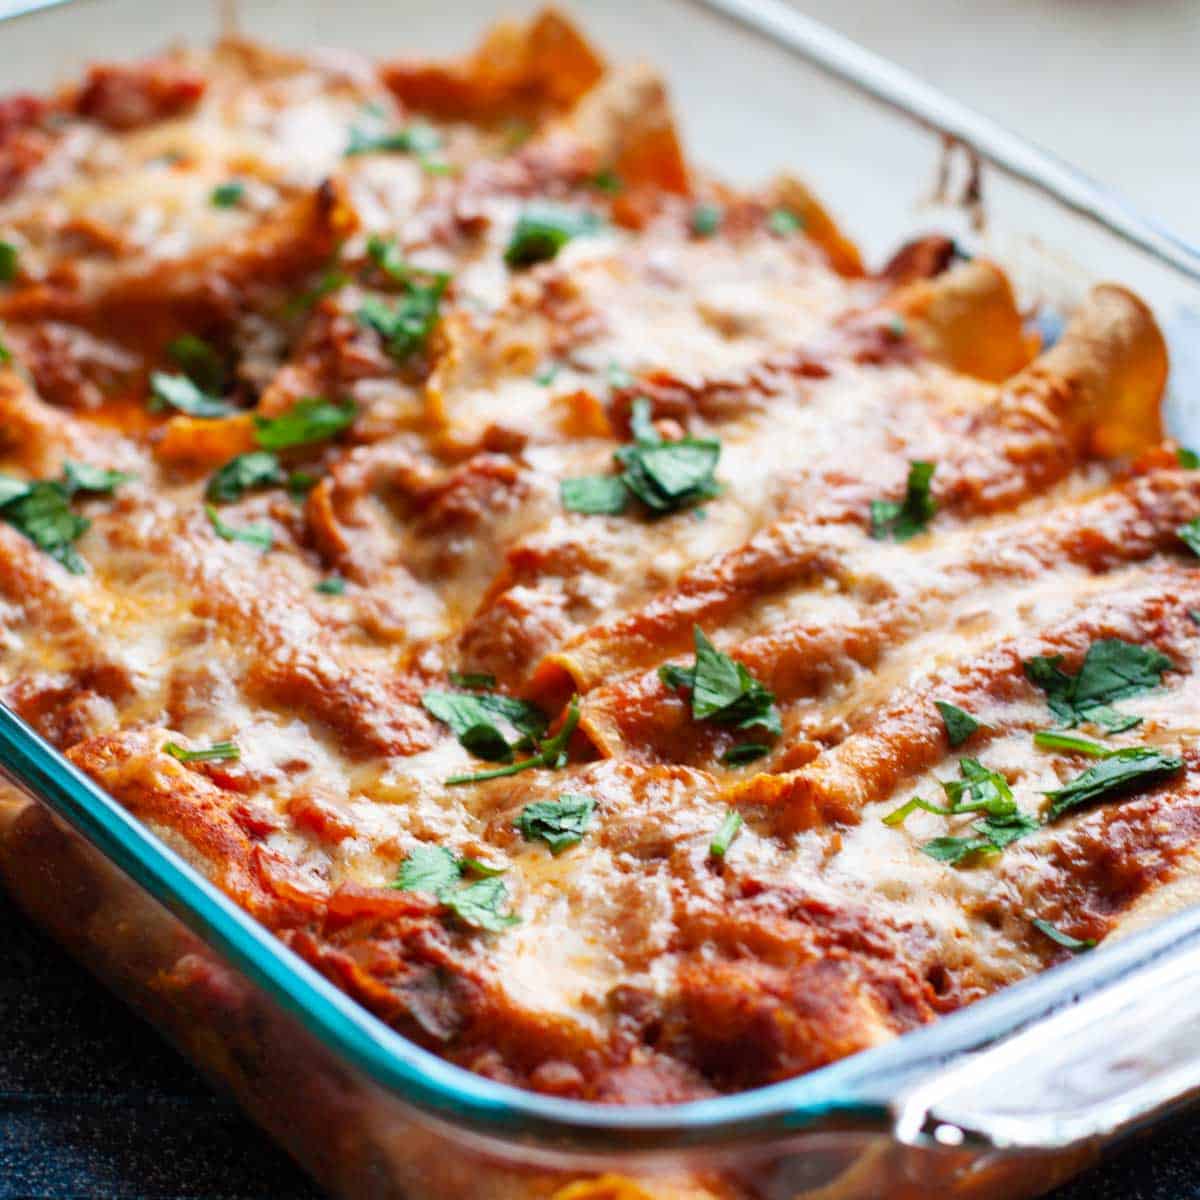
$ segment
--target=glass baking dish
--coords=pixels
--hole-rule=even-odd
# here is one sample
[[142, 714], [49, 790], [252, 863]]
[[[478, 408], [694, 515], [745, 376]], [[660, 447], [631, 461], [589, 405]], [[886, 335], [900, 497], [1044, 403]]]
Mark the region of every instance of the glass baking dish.
[[[609, 1108], [524, 1092], [471, 1075], [406, 1042], [301, 962], [2, 706], [0, 713], [0, 879], [29, 912], [221, 1084], [332, 1193], [349, 1198], [510, 1200], [821, 1200], [915, 1196], [1025, 1197], [1041, 1193], [1094, 1160], [1105, 1144], [1200, 1094], [1200, 998], [1192, 982], [1200, 966], [1200, 910], [1184, 911], [899, 1039], [792, 1081], [720, 1099], [659, 1108]], [[936, 229], [1002, 261], [1028, 303], [1049, 321], [1067, 310], [1090, 281], [1103, 277], [1132, 285], [1154, 308], [1174, 347], [1167, 419], [1183, 441], [1200, 428], [1200, 369], [1194, 350], [1200, 254], [1129, 209], [1118, 197], [774, 0], [610, 0], [565, 6], [613, 60], [648, 57], [666, 72], [692, 159], [743, 182], [789, 167], [807, 177], [876, 264], [903, 239]], [[139, 56], [174, 40], [209, 40], [227, 14], [199, 7], [151, 6], [136, 0], [78, 0], [0, 23], [7, 89], [42, 89], [94, 58]], [[467, 45], [510, 4], [256, 0], [238, 5], [240, 32], [292, 48], [332, 43], [362, 50], [450, 52]]]

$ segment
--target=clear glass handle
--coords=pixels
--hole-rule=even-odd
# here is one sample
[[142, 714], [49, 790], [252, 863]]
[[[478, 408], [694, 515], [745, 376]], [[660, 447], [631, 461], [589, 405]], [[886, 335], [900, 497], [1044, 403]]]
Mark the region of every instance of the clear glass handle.
[[989, 1048], [956, 1061], [952, 1067], [917, 1085], [894, 1102], [896, 1137], [909, 1144], [988, 1147], [996, 1149], [1050, 1150], [1122, 1133], [1200, 1094], [1200, 944], [1193, 944], [1163, 960], [1103, 988]]

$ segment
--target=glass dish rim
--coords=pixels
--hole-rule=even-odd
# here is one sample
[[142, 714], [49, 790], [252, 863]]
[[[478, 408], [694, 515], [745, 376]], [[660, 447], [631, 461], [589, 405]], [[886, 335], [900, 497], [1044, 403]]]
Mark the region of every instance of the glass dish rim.
[[[729, 1095], [669, 1105], [620, 1106], [552, 1097], [488, 1079], [446, 1061], [398, 1034], [319, 974], [129, 814], [123, 807], [0, 703], [0, 773], [78, 831], [92, 846], [238, 968], [325, 1047], [402, 1101], [431, 1116], [494, 1138], [516, 1138], [579, 1154], [673, 1151], [683, 1148], [731, 1148], [836, 1122], [890, 1131], [894, 1100], [916, 1076], [930, 1073], [957, 1056], [999, 1040], [1073, 999], [1139, 971], [1200, 932], [1200, 907], [1170, 917], [1098, 951], [1061, 964], [919, 1029], [792, 1079]], [[967, 146], [984, 160], [1188, 279], [1200, 282], [1200, 249], [1149, 218], [1111, 189], [920, 81], [909, 73], [776, 0], [678, 0], [741, 24], [927, 130]], [[75, 0], [25, 0], [20, 9], [0, 15], [0, 25], [79, 2]]]

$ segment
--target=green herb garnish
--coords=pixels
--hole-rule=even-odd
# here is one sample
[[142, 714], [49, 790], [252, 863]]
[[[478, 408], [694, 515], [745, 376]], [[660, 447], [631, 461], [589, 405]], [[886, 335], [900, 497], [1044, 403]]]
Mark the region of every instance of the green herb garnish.
[[1041, 656], [1025, 661], [1023, 665], [1027, 678], [1044, 691], [1051, 711], [1067, 729], [1083, 722], [1093, 723], [1108, 733], [1123, 732], [1141, 723], [1141, 718], [1120, 713], [1110, 707], [1112, 702], [1146, 692], [1160, 685], [1162, 673], [1173, 668], [1172, 661], [1158, 650], [1114, 638], [1091, 643], [1077, 675], [1069, 675], [1061, 669], [1062, 655]]
[[560, 483], [561, 501], [568, 510], [590, 515], [602, 514], [617, 515], [624, 511], [631, 495], [637, 498], [655, 515], [667, 514], [719, 495], [722, 489], [714, 474], [721, 452], [720, 442], [714, 439], [685, 438], [670, 442], [662, 440], [650, 419], [650, 404], [643, 396], [634, 401], [631, 425], [635, 441], [618, 449], [613, 456], [623, 470], [617, 475], [591, 476], [565, 480]]
[[624, 512], [629, 502], [630, 494], [620, 475], [607, 475], [574, 478], [560, 481], [560, 497], [563, 505], [567, 510], [586, 515], [618, 515]]
[[758, 760], [770, 753], [770, 747], [763, 743], [749, 742], [733, 746], [721, 756], [720, 761], [722, 765], [733, 767], [739, 767]]
[[0, 507], [0, 517], [73, 574], [83, 574], [86, 569], [73, 544], [88, 530], [91, 522], [70, 509], [70, 492], [64, 483], [56, 481], [35, 481], [24, 485], [20, 491], [14, 492], [10, 481], [4, 490], [10, 494]]
[[1060, 930], [1049, 922], [1036, 918], [1031, 918], [1031, 923], [1033, 927], [1058, 945], [1074, 953], [1080, 953], [1094, 948], [1096, 944], [1095, 939], [1078, 939]]
[[459, 882], [462, 874], [461, 860], [454, 853], [440, 846], [423, 844], [416, 847], [401, 864], [397, 878], [392, 886], [398, 890], [427, 892], [440, 897], [441, 893]]
[[206, 497], [215, 502], [231, 502], [240, 499], [247, 491], [255, 488], [279, 485], [286, 480], [276, 455], [270, 451], [260, 450], [239, 455], [229, 461], [210, 477], [205, 492]]
[[152, 400], [151, 407], [158, 410], [169, 407], [196, 418], [214, 419], [229, 416], [239, 411], [236, 406], [201, 389], [193, 379], [183, 373], [174, 375], [163, 372], [151, 372], [150, 379]]
[[[399, 890], [428, 892], [466, 924], [491, 932], [499, 932], [520, 922], [519, 916], [500, 912], [507, 900], [507, 888], [501, 880], [493, 877], [495, 869], [459, 857], [442, 847], [423, 844], [414, 849], [401, 865], [394, 887]], [[489, 876], [460, 887], [464, 869], [469, 867]]]
[[214, 397], [220, 396], [226, 389], [228, 378], [225, 364], [220, 354], [208, 341], [192, 334], [183, 334], [170, 342], [166, 348], [169, 356], [198, 388]]
[[1195, 469], [1200, 468], [1200, 456], [1194, 451], [1185, 447], [1179, 446], [1176, 451], [1177, 461], [1179, 466], [1186, 469]]
[[699, 237], [709, 237], [716, 233], [720, 228], [723, 218], [722, 209], [717, 205], [710, 203], [700, 203], [693, 208], [690, 219], [690, 226], [692, 233]]
[[938, 837], [924, 844], [921, 849], [927, 856], [954, 866], [979, 853], [997, 853], [1013, 842], [1037, 830], [1041, 826], [1037, 819], [1018, 812], [1005, 816], [988, 816], [971, 826], [974, 837]]
[[[463, 746], [477, 757], [490, 761], [512, 763], [514, 749], [529, 745], [546, 731], [546, 718], [539, 708], [525, 701], [499, 694], [470, 694], [430, 690], [423, 694], [422, 704], [433, 716], [447, 724]], [[512, 746], [504, 733], [496, 723], [497, 719], [505, 721], [522, 735]]]
[[916, 796], [882, 819], [888, 825], [901, 824], [910, 813], [919, 809], [944, 816], [983, 811], [994, 817], [1003, 817], [1015, 813], [1017, 809], [1011, 790], [1004, 776], [985, 767], [977, 759], [965, 758], [959, 760], [960, 779], [939, 781], [947, 800], [945, 807], [937, 805]]
[[361, 324], [375, 331], [383, 341], [388, 354], [397, 362], [404, 362], [424, 346], [437, 322], [441, 300], [450, 280], [447, 273], [413, 271], [403, 278], [405, 294], [392, 305], [377, 297], [367, 297], [358, 310], [357, 319]]
[[314, 591], [326, 595], [339, 596], [345, 594], [347, 582], [344, 578], [336, 575], [324, 578], [314, 585]]
[[1073, 808], [1096, 801], [1120, 798], [1166, 779], [1183, 768], [1182, 759], [1148, 747], [1130, 747], [1115, 751], [1061, 788], [1045, 792], [1053, 800], [1047, 820], [1054, 820]]
[[898, 542], [906, 541], [923, 532], [936, 513], [937, 506], [931, 492], [931, 480], [936, 468], [936, 463], [912, 460], [908, 473], [904, 501], [873, 500], [870, 506], [871, 536], [880, 540], [890, 538]]
[[170, 740], [163, 746], [163, 750], [169, 755], [182, 763], [210, 761], [235, 761], [240, 759], [240, 749], [236, 744], [230, 741], [218, 742], [209, 747], [196, 750], [189, 750]]
[[579, 723], [581, 712], [578, 696], [573, 696], [568, 704], [562, 727], [557, 734], [539, 741], [534, 736], [530, 739], [537, 750], [531, 756], [504, 766], [474, 774], [467, 774], [452, 776], [446, 780], [447, 785], [456, 786], [486, 781], [515, 774], [528, 769], [540, 768], [558, 769], [566, 765], [569, 741]]
[[227, 541], [236, 541], [256, 546], [265, 552], [271, 549], [273, 544], [273, 531], [269, 525], [258, 523], [243, 527], [230, 526], [222, 520], [216, 508], [210, 504], [205, 504], [205, 510], [211, 525], [218, 536]]
[[709, 849], [710, 854], [713, 858], [722, 859], [741, 830], [744, 822], [741, 813], [734, 809], [729, 809], [726, 814], [721, 825], [711, 841]]
[[344, 153], [347, 157], [370, 153], [409, 153], [422, 157], [435, 152], [442, 147], [442, 137], [435, 128], [425, 123], [415, 123], [403, 129], [387, 132], [377, 132], [356, 126], [351, 129], [348, 143]]
[[111, 495], [118, 486], [133, 479], [133, 475], [112, 469], [96, 467], [90, 464], [68, 461], [64, 463], [62, 484], [69, 496], [81, 493], [90, 493], [100, 495]]
[[1200, 518], [1195, 518], [1175, 529], [1177, 534], [1194, 554], [1200, 557]]
[[950, 816], [982, 811], [985, 817], [971, 826], [972, 836], [935, 838], [921, 847], [923, 852], [936, 859], [953, 865], [977, 853], [994, 853], [1039, 827], [1037, 819], [1020, 812], [1004, 775], [984, 767], [977, 759], [965, 758], [959, 761], [960, 779], [940, 782], [947, 801], [946, 806], [938, 805], [916, 796], [883, 818], [885, 825], [900, 825], [913, 811], [922, 810], [941, 816]]
[[0, 474], [0, 508], [28, 494], [33, 486], [31, 482], [17, 479], [11, 476]]
[[743, 729], [758, 726], [775, 736], [782, 734], [781, 722], [774, 695], [755, 679], [742, 664], [717, 650], [697, 623], [694, 627], [694, 664], [690, 669], [669, 664], [658, 669], [659, 678], [672, 690], [691, 689], [691, 713], [697, 721], [706, 720]]
[[277, 451], [312, 444], [332, 438], [352, 425], [357, 411], [353, 401], [334, 403], [318, 397], [300, 399], [292, 409], [274, 418], [254, 416], [256, 441], [264, 450]]
[[789, 209], [780, 207], [771, 211], [767, 218], [767, 227], [773, 234], [783, 237], [790, 236], [803, 228], [803, 222], [801, 218]]
[[1033, 738], [1035, 745], [1045, 749], [1062, 750], [1067, 752], [1084, 754], [1092, 757], [1106, 758], [1115, 752], [1112, 748], [1082, 737], [1052, 730], [1039, 730], [1034, 733]]
[[515, 823], [516, 827], [526, 841], [543, 840], [555, 856], [579, 843], [587, 830], [595, 809], [595, 800], [588, 796], [579, 794], [562, 794], [558, 800], [534, 802], [524, 807]]
[[594, 234], [603, 226], [600, 218], [590, 211], [579, 211], [545, 203], [527, 207], [519, 217], [503, 258], [510, 268], [518, 268], [553, 260], [566, 243], [576, 237]]
[[934, 701], [942, 717], [950, 747], [956, 748], [967, 740], [984, 725], [968, 712], [951, 703], [939, 700]]
[[0, 239], [0, 283], [10, 283], [16, 278], [18, 271], [18, 248], [12, 243]]
[[311, 308], [323, 298], [345, 286], [349, 281], [349, 277], [343, 272], [332, 268], [325, 271], [313, 287], [289, 300], [284, 307], [283, 316], [292, 317]]
[[605, 168], [598, 171], [592, 176], [591, 185], [596, 189], [609, 195], [617, 195], [623, 190], [624, 184], [617, 172], [611, 168]]
[[487, 673], [463, 673], [452, 671], [448, 674], [449, 682], [456, 687], [486, 691], [494, 689], [496, 685], [496, 679], [494, 675]]
[[549, 362], [539, 367], [533, 377], [535, 382], [541, 386], [548, 386], [552, 385], [559, 372], [560, 368], [559, 364], [553, 362]]
[[239, 181], [230, 181], [215, 186], [210, 195], [210, 202], [214, 207], [225, 208], [230, 208], [238, 204], [245, 192], [245, 184]]
[[121, 484], [132, 478], [129, 474], [84, 463], [66, 462], [62, 480], [24, 481], [0, 474], [0, 517], [73, 574], [83, 574], [86, 568], [73, 545], [87, 530], [92, 522], [73, 511], [70, 506], [71, 497], [83, 493], [109, 495]]

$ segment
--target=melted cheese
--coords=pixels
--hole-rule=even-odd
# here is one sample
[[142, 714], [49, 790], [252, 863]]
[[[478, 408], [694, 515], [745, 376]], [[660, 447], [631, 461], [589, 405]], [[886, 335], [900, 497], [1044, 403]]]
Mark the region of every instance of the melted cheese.
[[[0, 453], [11, 476], [53, 478], [70, 458], [134, 474], [113, 496], [72, 499], [92, 523], [76, 544], [86, 569], [71, 575], [10, 525], [0, 526], [0, 674], [8, 701], [283, 937], [396, 1026], [468, 1066], [525, 1084], [605, 1100], [670, 1100], [775, 1080], [878, 1042], [1039, 969], [1062, 952], [1029, 924], [1038, 916], [1085, 937], [1103, 936], [1192, 860], [1195, 607], [1200, 585], [1172, 530], [1200, 510], [1200, 482], [1153, 448], [1163, 352], [1151, 319], [1132, 296], [1102, 288], [1056, 350], [1032, 363], [1007, 283], [996, 269], [962, 265], [924, 279], [858, 273], [853, 250], [799, 184], [742, 196], [688, 175], [660, 140], [649, 171], [633, 143], [660, 124], [661, 95], [642, 81], [620, 101], [584, 86], [578, 111], [540, 83], [502, 91], [533, 135], [517, 147], [492, 120], [469, 121], [477, 80], [231, 46], [175, 60], [206, 82], [189, 106], [123, 129], [59, 101], [46, 156], [0, 204], [0, 235], [17, 247], [20, 275], [0, 295], [13, 364], [0, 370]], [[1023, 812], [1088, 763], [1035, 748], [1029, 735], [1052, 719], [1020, 662], [1056, 652], [1076, 671], [1089, 643], [1108, 636], [1159, 647], [1173, 663], [1159, 690], [1121, 702], [1142, 724], [1113, 740], [1183, 752], [1187, 768], [1155, 790], [1047, 825], [1003, 851], [954, 868], [920, 847], [977, 819], [916, 812], [900, 827], [881, 819], [914, 793], [933, 800], [967, 754], [1005, 775]], [[314, 394], [356, 403], [351, 431], [283, 453], [284, 468], [319, 480], [307, 498], [272, 485], [220, 506], [228, 526], [267, 525], [273, 548], [220, 539], [204, 513], [210, 472], [254, 444], [248, 420], [187, 421], [147, 407], [149, 372], [177, 370], [168, 345], [184, 332], [211, 339], [230, 369], [229, 404], [267, 418]], [[558, 720], [573, 689], [584, 717], [566, 765], [461, 787], [445, 781], [486, 768], [420, 706], [452, 671], [484, 671]], [[653, 519], [634, 505], [617, 517], [565, 511], [561, 481], [610, 471], [636, 395], [647, 396], [662, 435], [719, 439], [721, 492], [699, 508]], [[657, 668], [688, 661], [694, 623], [773, 691], [784, 728], [757, 765], [730, 767], [724, 752], [763, 733], [695, 720]], [[400, 863], [427, 844], [500, 868], [514, 928], [481, 933], [435, 900], [392, 890]], [[454, 275], [427, 343], [397, 359], [358, 313], [366, 302], [403, 303], [405, 286], [373, 264], [367, 237], [386, 236], [409, 263]], [[526, 206], [548, 200], [597, 215], [604, 227], [529, 270], [506, 266], [505, 249]], [[911, 461], [935, 461], [936, 518], [905, 544], [871, 537], [871, 502], [900, 499]], [[556, 856], [514, 828], [524, 806], [570, 793], [596, 806], [581, 843]], [[364, 112], [393, 130], [419, 117], [440, 130], [439, 169], [407, 153], [343, 154]], [[948, 747], [934, 699], [951, 698], [988, 726], [958, 752]], [[238, 762], [175, 764], [162, 747], [237, 743]], [[697, 198], [721, 204], [725, 225], [703, 238], [690, 228]], [[722, 860], [710, 845], [730, 806], [746, 823]], [[1136, 475], [1096, 453], [1114, 444], [1146, 450]], [[786, 197], [807, 231], [780, 235], [769, 216]], [[212, 188], [234, 178], [246, 189], [231, 208], [211, 204]], [[597, 170], [629, 171], [616, 198], [593, 186]], [[145, 101], [146, 78], [130, 67], [120, 83]], [[344, 595], [315, 590], [333, 574], [349, 580]]]

